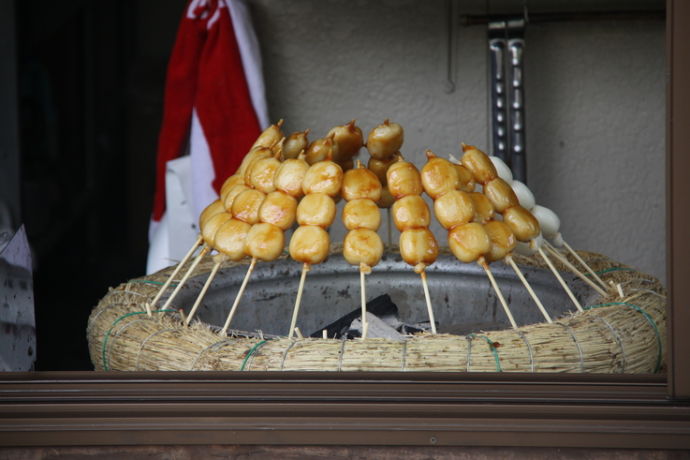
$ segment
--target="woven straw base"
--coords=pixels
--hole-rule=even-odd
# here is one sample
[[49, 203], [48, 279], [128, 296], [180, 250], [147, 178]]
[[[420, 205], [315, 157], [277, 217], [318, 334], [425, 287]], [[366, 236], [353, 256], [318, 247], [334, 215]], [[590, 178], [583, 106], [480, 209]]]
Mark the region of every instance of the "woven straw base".
[[[658, 280], [616, 263], [601, 255], [582, 252], [583, 258], [602, 274], [604, 280], [622, 284], [626, 297], [608, 296], [585, 308], [583, 312], [559, 318], [552, 323], [533, 324], [515, 329], [474, 333], [466, 336], [445, 334], [419, 334], [402, 341], [375, 338], [363, 340], [317, 339], [313, 338], [295, 339], [284, 338], [270, 339], [219, 336], [214, 328], [200, 322], [184, 327], [177, 312], [155, 310], [151, 317], [146, 314], [145, 304], [152, 300], [173, 267], [149, 276], [132, 280], [110, 290], [91, 313], [87, 331], [92, 362], [97, 370], [222, 370], [245, 371], [285, 370], [302, 371], [463, 371], [629, 373], [661, 372], [665, 366], [663, 345], [666, 341], [665, 292]], [[200, 264], [193, 276], [208, 274], [212, 264], [209, 257]], [[538, 259], [514, 256], [519, 265], [543, 266]]]

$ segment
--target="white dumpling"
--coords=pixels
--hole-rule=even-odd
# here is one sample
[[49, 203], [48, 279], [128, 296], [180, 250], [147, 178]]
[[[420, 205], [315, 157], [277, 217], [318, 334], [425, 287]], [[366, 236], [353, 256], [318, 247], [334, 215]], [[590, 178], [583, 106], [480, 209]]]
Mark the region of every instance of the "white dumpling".
[[493, 164], [496, 169], [498, 176], [510, 185], [513, 181], [513, 177], [511, 169], [507, 165], [502, 159], [496, 156], [491, 156], [489, 157]]
[[524, 242], [518, 241], [515, 248], [514, 252], [522, 255], [529, 256], [536, 254], [538, 248], [541, 248], [544, 242], [544, 239], [541, 233], [532, 240], [528, 242]]
[[517, 196], [521, 206], [528, 210], [532, 210], [536, 204], [535, 198], [530, 189], [523, 183], [517, 180], [513, 180], [511, 184], [513, 190]]
[[531, 210], [532, 213], [539, 222], [542, 233], [549, 240], [556, 236], [559, 232], [560, 224], [560, 219], [552, 210], [543, 206], [537, 205]]
[[561, 233], [560, 232], [550, 238], [550, 240], [551, 244], [555, 247], [560, 248], [564, 246], [564, 241]]
[[535, 250], [531, 248], [529, 243], [517, 241], [516, 246], [514, 250], [515, 253], [526, 256], [531, 256], [535, 254], [536, 254], [536, 250]]

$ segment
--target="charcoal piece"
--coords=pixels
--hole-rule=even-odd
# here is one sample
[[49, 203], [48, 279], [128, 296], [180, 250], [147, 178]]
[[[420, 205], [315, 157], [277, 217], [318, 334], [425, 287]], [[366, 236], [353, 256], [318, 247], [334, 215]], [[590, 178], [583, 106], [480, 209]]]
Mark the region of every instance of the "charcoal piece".
[[[343, 316], [332, 323], [310, 334], [311, 337], [322, 337], [322, 329], [326, 330], [329, 338], [343, 338], [347, 333], [353, 320], [361, 316], [361, 308], [358, 308]], [[397, 318], [398, 312], [398, 308], [392, 301], [389, 295], [385, 294], [371, 300], [367, 304], [367, 312], [370, 312], [380, 318], [387, 317], [393, 317]]]
[[[383, 338], [395, 340], [403, 340], [404, 336], [394, 328], [377, 316], [367, 311], [368, 332], [367, 337], [370, 338]], [[360, 316], [351, 322], [349, 333], [356, 331], [361, 335], [362, 325]]]
[[431, 330], [429, 326], [425, 327], [418, 323], [414, 325], [407, 324], [403, 323], [397, 330], [404, 335], [411, 335]]

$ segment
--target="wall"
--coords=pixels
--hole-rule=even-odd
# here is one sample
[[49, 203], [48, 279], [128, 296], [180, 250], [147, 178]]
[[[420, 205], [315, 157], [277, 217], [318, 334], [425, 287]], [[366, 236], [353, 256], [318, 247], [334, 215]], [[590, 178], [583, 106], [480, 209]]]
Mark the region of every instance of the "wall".
[[[563, 235], [573, 246], [603, 253], [665, 279], [664, 176], [664, 23], [653, 20], [529, 24], [527, 31], [526, 67], [528, 179], [538, 201], [561, 214]], [[270, 113], [273, 119], [286, 118], [287, 132], [311, 128], [314, 138], [323, 136], [331, 126], [356, 118], [366, 132], [387, 117], [402, 124], [407, 129], [403, 153], [421, 166], [426, 147], [443, 154], [455, 152], [460, 141], [488, 147], [486, 26], [458, 26], [454, 47], [456, 90], [447, 93], [448, 3], [411, 0], [301, 1], [253, 0], [253, 14], [262, 48]], [[482, 2], [459, 3], [460, 14]], [[337, 224], [333, 239], [342, 238], [342, 226]]]

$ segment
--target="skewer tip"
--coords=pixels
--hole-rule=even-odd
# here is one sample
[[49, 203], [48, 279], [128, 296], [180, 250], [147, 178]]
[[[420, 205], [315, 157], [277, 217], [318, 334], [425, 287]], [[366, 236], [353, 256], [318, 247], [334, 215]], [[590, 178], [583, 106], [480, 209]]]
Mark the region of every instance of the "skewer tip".
[[466, 152], [470, 150], [478, 150], [477, 147], [461, 142], [460, 144], [462, 152]]

